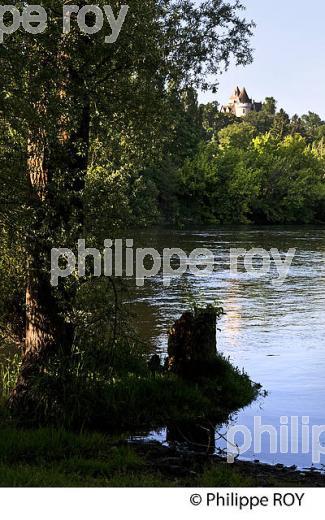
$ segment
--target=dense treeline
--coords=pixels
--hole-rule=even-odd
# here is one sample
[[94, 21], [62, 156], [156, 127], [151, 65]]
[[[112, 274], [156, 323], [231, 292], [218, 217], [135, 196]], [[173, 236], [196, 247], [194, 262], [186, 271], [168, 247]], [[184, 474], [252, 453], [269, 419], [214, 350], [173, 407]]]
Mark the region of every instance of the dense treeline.
[[[164, 110], [160, 120], [161, 126], [155, 136], [156, 140], [143, 142], [144, 149], [138, 148], [136, 158], [129, 159], [125, 140], [119, 152], [120, 165], [113, 169], [107, 146], [100, 151], [101, 163], [88, 171], [86, 197], [87, 207], [94, 208], [94, 200], [100, 200], [100, 207], [104, 209], [99, 215], [96, 207], [96, 229], [107, 235], [107, 218], [118, 227], [123, 225], [146, 226], [159, 223], [180, 226], [188, 224], [253, 223], [263, 224], [306, 223], [325, 222], [325, 161], [325, 122], [316, 114], [311, 112], [302, 116], [294, 115], [291, 119], [283, 109], [277, 111], [275, 98], [266, 98], [261, 112], [252, 112], [241, 118], [221, 113], [218, 101], [200, 105], [194, 88], [180, 89], [170, 88], [166, 94]], [[98, 157], [98, 141], [92, 151]]]
[[[162, 220], [178, 224], [195, 223], [217, 224], [224, 223], [257, 223], [261, 224], [306, 223], [325, 222], [325, 164], [324, 160], [325, 132], [325, 122], [316, 114], [311, 112], [301, 117], [295, 115], [290, 119], [283, 109], [277, 111], [275, 98], [266, 98], [261, 112], [252, 112], [241, 118], [221, 113], [217, 101], [199, 106], [194, 90], [182, 93], [178, 107], [175, 136], [166, 144], [164, 159], [160, 165], [156, 163], [154, 171], [154, 179], [159, 195], [159, 209]], [[181, 120], [181, 130], [177, 125]]]

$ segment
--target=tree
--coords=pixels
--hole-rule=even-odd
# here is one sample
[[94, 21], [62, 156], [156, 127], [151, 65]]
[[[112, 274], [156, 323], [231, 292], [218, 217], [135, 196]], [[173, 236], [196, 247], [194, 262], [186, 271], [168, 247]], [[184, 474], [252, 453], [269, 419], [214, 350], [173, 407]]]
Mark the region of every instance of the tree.
[[226, 147], [220, 147], [213, 141], [207, 144], [202, 144], [197, 155], [190, 161], [186, 161], [180, 172], [180, 180], [182, 188], [182, 200], [184, 208], [184, 213], [189, 220], [198, 221], [206, 224], [235, 223], [248, 223], [252, 205], [258, 195], [259, 189], [258, 177], [260, 171], [251, 167], [252, 141], [247, 148], [232, 146], [229, 142]]
[[270, 131], [273, 125], [276, 111], [276, 104], [277, 106], [276, 100], [272, 97], [266, 97], [264, 102], [262, 106], [262, 110], [258, 112], [252, 111], [248, 113], [245, 117], [245, 121], [251, 124], [256, 128], [257, 132], [262, 134]]
[[221, 133], [228, 131], [231, 138], [226, 140], [225, 145], [219, 145], [214, 141], [201, 145], [197, 154], [192, 160], [186, 161], [180, 172], [181, 191], [183, 195], [182, 201], [186, 218], [211, 224], [222, 223], [246, 223], [250, 222], [267, 224], [324, 222], [325, 216], [325, 190], [324, 173], [325, 165], [322, 142], [312, 148], [299, 133], [281, 139], [268, 133], [254, 137], [243, 146], [243, 141], [236, 138], [243, 133], [232, 133], [235, 128], [243, 130], [242, 124], [224, 129]]
[[313, 112], [309, 111], [308, 114], [304, 114], [301, 118], [301, 122], [307, 139], [310, 142], [314, 141], [317, 137], [317, 133], [319, 129], [324, 123], [319, 115]]
[[[228, 65], [233, 55], [237, 64], [246, 64], [252, 60], [249, 42], [253, 26], [239, 15], [243, 7], [238, 0], [232, 3], [214, 0], [198, 4], [189, 0], [177, 1], [131, 0], [130, 9], [117, 42], [112, 45], [105, 44], [101, 31], [95, 35], [81, 34], [74, 22], [70, 33], [62, 35], [62, 15], [51, 0], [44, 3], [49, 15], [48, 28], [42, 35], [34, 35], [20, 31], [7, 37], [0, 49], [1, 70], [0, 109], [6, 116], [8, 125], [16, 130], [24, 142], [27, 158], [28, 204], [33, 214], [32, 222], [26, 242], [26, 254], [28, 258], [26, 301], [27, 305], [25, 351], [21, 375], [14, 397], [16, 403], [26, 393], [30, 376], [40, 369], [42, 360], [61, 345], [67, 352], [73, 340], [73, 329], [69, 317], [76, 286], [72, 280], [61, 282], [57, 290], [50, 286], [49, 267], [51, 245], [65, 244], [71, 246], [82, 231], [84, 223], [82, 196], [89, 160], [89, 144], [96, 136], [96, 125], [100, 124], [101, 115], [137, 113], [139, 134], [146, 142], [151, 129], [156, 125], [155, 110], [166, 98], [166, 85], [172, 83], [181, 88], [192, 86], [204, 88], [216, 88], [216, 75]], [[120, 2], [112, 2], [113, 11], [118, 12]]]
[[244, 118], [245, 121], [256, 128], [257, 133], [262, 134], [269, 132], [271, 130], [274, 120], [274, 116], [270, 115], [263, 110], [259, 112], [252, 111], [246, 114]]
[[257, 134], [255, 127], [245, 121], [238, 124], [229, 125], [229, 126], [219, 131], [218, 136], [218, 140], [221, 148], [230, 148], [247, 149], [250, 145], [252, 140]]
[[257, 137], [254, 141], [254, 148], [256, 152], [254, 161], [256, 169], [260, 170], [260, 196], [255, 202], [252, 212], [261, 221], [269, 223], [308, 223], [324, 218], [324, 160], [319, 160], [314, 152], [307, 144], [305, 139], [298, 134], [286, 136], [283, 140], [268, 135]]
[[203, 132], [203, 136], [206, 141], [208, 141], [222, 129], [238, 121], [238, 119], [235, 115], [222, 113], [220, 111], [220, 107], [219, 102], [216, 101], [205, 104], [202, 104], [200, 107], [202, 122]]
[[290, 119], [288, 114], [282, 109], [280, 109], [280, 111], [275, 115], [271, 131], [272, 135], [273, 135], [281, 139], [282, 138], [289, 134], [290, 126]]
[[262, 107], [263, 112], [271, 116], [274, 116], [276, 113], [276, 109], [277, 103], [274, 97], [266, 97]]
[[290, 125], [290, 131], [291, 135], [298, 134], [305, 136], [303, 123], [301, 118], [296, 114], [291, 118]]

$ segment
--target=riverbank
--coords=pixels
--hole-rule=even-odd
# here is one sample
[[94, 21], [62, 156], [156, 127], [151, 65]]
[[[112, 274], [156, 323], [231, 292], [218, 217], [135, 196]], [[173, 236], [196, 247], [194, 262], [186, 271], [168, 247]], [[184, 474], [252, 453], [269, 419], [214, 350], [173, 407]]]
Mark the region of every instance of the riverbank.
[[288, 467], [281, 464], [273, 465], [265, 464], [258, 461], [246, 461], [237, 459], [233, 464], [229, 464], [224, 457], [183, 449], [178, 446], [165, 446], [155, 441], [146, 443], [132, 445], [136, 452], [141, 454], [155, 469], [172, 480], [178, 478], [183, 480], [184, 485], [204, 487], [325, 487], [325, 475], [315, 470], [299, 470], [296, 466]]
[[[158, 366], [150, 367], [143, 359], [143, 364], [131, 371], [107, 377], [106, 372], [83, 372], [78, 369], [78, 365], [69, 365], [70, 360], [59, 356], [53, 358], [44, 371], [32, 379], [21, 406], [12, 406], [8, 411], [6, 403], [15, 384], [20, 365], [0, 367], [0, 374], [4, 374], [0, 381], [0, 416], [7, 417], [16, 425], [27, 428], [49, 427], [54, 428], [63, 428], [69, 431], [98, 431], [121, 434], [134, 432], [141, 429], [149, 431], [166, 425], [185, 422], [194, 424], [206, 421], [216, 424], [227, 419], [229, 414], [249, 404], [263, 393], [260, 385], [253, 382], [245, 372], [232, 365], [228, 359], [218, 353], [202, 367], [202, 371], [195, 376], [186, 379], [164, 368], [158, 359]], [[16, 376], [10, 377], [10, 384], [7, 383], [7, 375], [16, 371]]]
[[234, 464], [227, 464], [224, 459], [216, 455], [209, 455], [172, 446], [164, 446], [155, 441], [130, 443], [126, 438], [112, 437], [97, 433], [86, 433], [77, 435], [63, 430], [42, 429], [34, 430], [19, 430], [8, 427], [0, 430], [0, 487], [256, 487], [266, 486], [277, 487], [325, 487], [325, 476], [316, 472], [304, 473], [296, 469], [237, 460]]
[[[183, 454], [176, 465], [170, 460], [182, 454], [178, 452], [159, 451], [160, 444], [131, 444], [128, 440], [131, 434], [140, 430], [148, 432], [152, 429], [168, 425], [169, 434], [175, 444], [179, 438], [180, 425], [184, 426], [187, 435], [207, 452], [213, 453], [215, 425], [225, 421], [230, 413], [247, 405], [262, 394], [261, 386], [253, 382], [245, 372], [233, 366], [228, 359], [215, 351], [215, 330], [212, 326], [213, 335], [212, 350], [207, 360], [198, 358], [183, 359], [178, 353], [176, 345], [168, 365], [162, 365], [159, 356], [154, 356], [149, 363], [143, 358], [143, 363], [134, 366], [133, 372], [117, 373], [108, 379], [106, 373], [81, 371], [73, 365], [73, 356], [65, 357], [59, 352], [50, 359], [45, 368], [29, 379], [29, 385], [24, 390], [22, 402], [12, 399], [20, 364], [4, 366], [1, 372], [0, 441], [0, 486], [62, 486], [170, 486], [200, 485], [199, 477], [205, 474], [208, 458], [190, 456], [185, 462]], [[198, 315], [201, 340], [203, 329], [202, 313]], [[187, 334], [187, 346], [192, 335]]]

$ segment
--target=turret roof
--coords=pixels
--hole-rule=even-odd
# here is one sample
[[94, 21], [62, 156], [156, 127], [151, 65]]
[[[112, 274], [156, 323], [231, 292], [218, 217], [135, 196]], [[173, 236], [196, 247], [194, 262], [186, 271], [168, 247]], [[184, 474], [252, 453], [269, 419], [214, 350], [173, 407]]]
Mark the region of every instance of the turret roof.
[[243, 103], [250, 103], [251, 101], [251, 100], [248, 95], [246, 90], [244, 86], [243, 88], [240, 92], [239, 97], [240, 102]]

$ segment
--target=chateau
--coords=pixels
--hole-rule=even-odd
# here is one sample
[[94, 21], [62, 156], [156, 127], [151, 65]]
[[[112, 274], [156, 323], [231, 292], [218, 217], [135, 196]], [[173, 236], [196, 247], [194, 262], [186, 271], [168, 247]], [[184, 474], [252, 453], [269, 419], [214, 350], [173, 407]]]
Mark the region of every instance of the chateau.
[[262, 108], [262, 102], [256, 102], [249, 97], [244, 86], [242, 90], [237, 87], [231, 97], [228, 104], [221, 107], [221, 112], [223, 113], [232, 114], [238, 117], [243, 117], [248, 113], [252, 111], [259, 112]]

